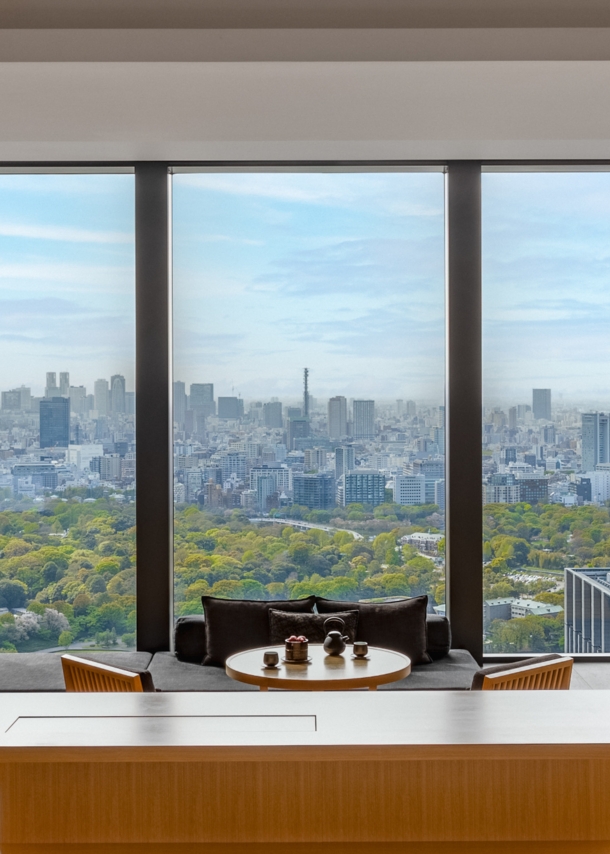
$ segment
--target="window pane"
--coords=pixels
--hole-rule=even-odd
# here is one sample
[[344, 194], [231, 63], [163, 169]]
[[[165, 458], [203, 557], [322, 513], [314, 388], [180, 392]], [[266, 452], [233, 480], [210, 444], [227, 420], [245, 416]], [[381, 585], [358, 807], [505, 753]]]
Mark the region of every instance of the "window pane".
[[553, 651], [610, 652], [610, 465], [608, 431], [610, 394], [608, 321], [610, 314], [608, 290], [610, 218], [610, 173], [554, 173], [548, 174], [484, 174], [483, 179], [484, 368], [484, 414], [483, 445], [485, 650], [489, 652]]
[[175, 174], [173, 187], [174, 293], [175, 614], [201, 613], [201, 595], [272, 599], [318, 594], [337, 599], [379, 599], [428, 593], [432, 606], [444, 607], [444, 178], [442, 174], [326, 173], [225, 173]]
[[0, 389], [0, 652], [135, 646], [135, 591], [134, 280], [134, 177], [128, 174], [38, 175], [0, 175]]

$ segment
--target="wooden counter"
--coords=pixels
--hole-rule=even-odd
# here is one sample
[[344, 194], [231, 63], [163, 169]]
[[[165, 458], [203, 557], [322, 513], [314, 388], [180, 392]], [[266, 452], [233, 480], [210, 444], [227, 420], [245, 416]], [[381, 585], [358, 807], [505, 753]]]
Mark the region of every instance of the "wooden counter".
[[610, 850], [610, 691], [584, 692], [410, 692], [154, 694], [40, 694], [0, 695], [0, 782], [2, 854], [30, 851], [30, 845], [52, 844], [71, 850], [93, 843], [209, 843], [191, 850], [215, 852], [271, 851], [305, 851], [311, 842], [325, 843], [318, 852], [364, 851], [367, 843], [376, 843], [375, 852], [458, 850], [484, 851], [486, 842], [519, 842], [518, 851], [545, 851], [541, 844], [562, 841], [581, 852]]

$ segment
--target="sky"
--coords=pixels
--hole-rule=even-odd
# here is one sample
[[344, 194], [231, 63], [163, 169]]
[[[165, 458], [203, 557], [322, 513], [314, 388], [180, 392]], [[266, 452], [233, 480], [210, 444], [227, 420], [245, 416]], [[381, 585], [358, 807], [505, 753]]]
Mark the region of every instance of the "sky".
[[[444, 379], [444, 179], [441, 173], [205, 173], [174, 175], [174, 377], [187, 382], [214, 382], [216, 395], [240, 394], [247, 399], [299, 399], [304, 366], [309, 368], [311, 394], [322, 399], [337, 394], [381, 400], [410, 399], [437, 405], [442, 400]], [[484, 401], [487, 405], [530, 403], [532, 387], [551, 387], [555, 403], [610, 407], [610, 173], [484, 173], [483, 178], [483, 289]], [[0, 389], [25, 385], [42, 394], [46, 371], [70, 371], [72, 384], [92, 388], [95, 379], [122, 372], [133, 390], [135, 333], [134, 176], [129, 174], [65, 175], [0, 175]]]
[[174, 241], [174, 378], [187, 382], [214, 382], [216, 396], [239, 394], [246, 399], [298, 399], [302, 392], [302, 370], [309, 367], [311, 395], [323, 399], [335, 395], [379, 400], [416, 399], [439, 405], [444, 393], [444, 176], [440, 173], [242, 173], [175, 174], [173, 189]]
[[531, 403], [531, 388], [551, 388], [553, 404], [592, 406], [608, 410], [610, 400], [610, 173], [593, 172], [589, 173], [489, 173], [482, 176], [483, 230], [483, 343], [484, 400], [487, 405]]
[[134, 174], [61, 175], [0, 175], [0, 389], [5, 390], [22, 384], [31, 387], [33, 395], [43, 395], [46, 371], [69, 371], [71, 385], [85, 385], [92, 394], [94, 381], [118, 373], [126, 377], [128, 391], [134, 389], [135, 305], [134, 214]]

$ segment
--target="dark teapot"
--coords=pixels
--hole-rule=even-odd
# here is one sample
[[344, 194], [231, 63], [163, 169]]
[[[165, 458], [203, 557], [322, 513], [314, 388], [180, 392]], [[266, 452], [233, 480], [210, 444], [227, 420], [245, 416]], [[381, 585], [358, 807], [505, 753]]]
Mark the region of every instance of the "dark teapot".
[[[345, 628], [345, 624], [342, 618], [338, 617], [329, 617], [324, 623], [324, 629], [327, 633], [323, 646], [327, 655], [332, 655], [337, 656], [342, 654], [346, 648], [346, 645], [349, 641], [349, 636], [341, 634]], [[338, 626], [340, 630], [330, 628], [333, 626]]]

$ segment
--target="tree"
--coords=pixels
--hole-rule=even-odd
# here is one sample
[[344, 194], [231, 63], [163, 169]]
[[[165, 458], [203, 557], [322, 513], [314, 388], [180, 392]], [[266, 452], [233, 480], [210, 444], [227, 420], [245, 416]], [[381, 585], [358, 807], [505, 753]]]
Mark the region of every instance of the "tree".
[[4, 607], [10, 609], [21, 608], [25, 606], [26, 598], [28, 590], [26, 584], [21, 581], [8, 579], [4, 579], [0, 581], [0, 607]]

